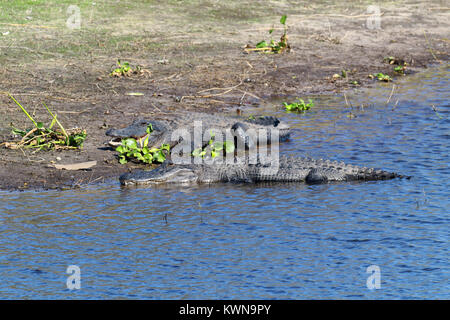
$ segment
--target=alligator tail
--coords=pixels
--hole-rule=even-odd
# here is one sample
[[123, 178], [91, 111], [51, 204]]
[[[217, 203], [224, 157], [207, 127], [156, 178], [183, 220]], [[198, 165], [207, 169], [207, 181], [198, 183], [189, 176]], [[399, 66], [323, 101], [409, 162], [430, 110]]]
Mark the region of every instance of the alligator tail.
[[377, 170], [370, 168], [371, 169], [364, 168], [362, 168], [355, 173], [350, 173], [346, 176], [348, 181], [357, 180], [371, 181], [380, 180], [388, 180], [398, 178], [405, 179], [409, 179], [412, 177], [410, 176], [402, 175], [394, 172], [390, 172], [382, 170]]

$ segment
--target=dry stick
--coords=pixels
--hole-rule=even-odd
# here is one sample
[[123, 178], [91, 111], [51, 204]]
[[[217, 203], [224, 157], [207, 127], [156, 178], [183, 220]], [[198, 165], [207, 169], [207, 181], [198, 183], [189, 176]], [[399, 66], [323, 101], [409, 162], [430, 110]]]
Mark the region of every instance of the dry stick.
[[240, 100], [239, 105], [242, 105], [243, 101], [244, 98], [247, 93], [245, 92], [244, 92]]
[[0, 23], [2, 25], [14, 26], [19, 27], [23, 27], [38, 28], [55, 29], [57, 29], [57, 27], [45, 26], [34, 25], [24, 24], [20, 24], [4, 23]]
[[244, 50], [248, 52], [253, 51], [270, 51], [274, 50], [270, 47], [265, 47], [261, 48], [245, 48]]
[[[372, 14], [354, 15], [350, 15], [332, 14], [311, 14], [307, 16], [310, 17], [319, 16], [334, 17], [340, 17], [352, 19], [353, 18], [363, 18], [376, 16], [380, 16], [384, 15], [384, 12], [383, 12], [378, 15], [376, 14]], [[298, 15], [291, 15], [291, 17], [296, 16], [300, 16]]]
[[239, 84], [231, 87], [223, 88], [218, 88], [218, 87], [202, 90], [197, 92], [197, 93], [201, 93], [214, 90], [227, 90], [236, 88], [242, 84], [243, 83], [242, 79]]
[[395, 89], [395, 85], [393, 84], [391, 92], [389, 97], [387, 101], [386, 102], [386, 106], [388, 105], [391, 99]]
[[174, 73], [176, 74], [173, 74], [170, 76], [164, 78], [158, 79], [155, 81], [157, 82], [165, 80], [168, 80], [176, 76], [177, 74], [178, 76], [178, 73]]
[[266, 100], [260, 97], [257, 97], [259, 96], [253, 94], [240, 89], [236, 89], [239, 91], [246, 94], [251, 96], [259, 100], [266, 101]]
[[344, 96], [346, 104], [346, 105], [352, 109], [351, 103], [350, 105], [348, 99], [347, 101], [347, 97], [344, 91]]
[[395, 110], [399, 102], [399, 99], [397, 99], [396, 102], [393, 107], [392, 110], [393, 112]]
[[426, 40], [429, 47], [429, 50], [433, 57], [436, 61], [442, 64], [442, 61], [437, 58], [433, 52], [428, 38], [425, 32], [425, 30], [423, 30], [424, 35], [425, 39]]
[[152, 106], [161, 113], [162, 113], [162, 111], [152, 103], [151, 104]]
[[86, 109], [88, 110], [78, 111], [59, 111], [60, 114], [79, 114], [92, 111], [92, 109]]
[[19, 143], [19, 145], [21, 145], [25, 143], [25, 140], [26, 138], [37, 130], [36, 126], [35, 128], [34, 128], [27, 133], [21, 140]]
[[226, 91], [219, 93], [215, 94], [196, 96], [198, 95], [192, 96], [183, 96], [179, 99], [181, 103], [184, 98], [207, 98], [219, 96], [223, 95], [230, 92], [235, 89], [243, 83], [242, 79], [239, 84], [228, 88], [214, 88], [203, 90], [196, 93], [208, 92], [206, 91], [217, 90], [224, 90]]
[[207, 98], [219, 96], [223, 95], [232, 91], [234, 89], [231, 89], [227, 90], [221, 93], [208, 95], [198, 96], [182, 96], [180, 100], [181, 103], [184, 98]]
[[224, 104], [228, 104], [226, 102], [218, 100], [212, 99], [210, 99], [209, 102], [217, 103]]
[[23, 148], [18, 147], [22, 152], [25, 157], [27, 157], [27, 159], [31, 162], [33, 161], [27, 156], [29, 155], [25, 155], [27, 154], [21, 149]]

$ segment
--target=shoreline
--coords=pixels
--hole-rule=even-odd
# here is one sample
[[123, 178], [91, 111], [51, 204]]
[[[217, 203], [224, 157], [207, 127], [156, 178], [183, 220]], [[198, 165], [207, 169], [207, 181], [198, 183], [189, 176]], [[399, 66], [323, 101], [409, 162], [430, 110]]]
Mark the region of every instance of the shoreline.
[[[367, 10], [365, 5], [353, 3], [336, 8], [313, 4], [302, 15], [297, 7], [290, 10], [273, 6], [273, 13], [257, 22], [230, 7], [222, 10], [223, 19], [192, 21], [189, 4], [185, 14], [178, 13], [179, 21], [174, 25], [162, 26], [139, 16], [132, 22], [144, 25], [143, 31], [136, 30], [120, 51], [87, 26], [87, 33], [68, 33], [59, 26], [55, 29], [19, 29], [12, 25], [8, 40], [23, 41], [28, 50], [18, 53], [16, 47], [3, 48], [0, 55], [0, 88], [0, 143], [10, 141], [10, 123], [19, 128], [29, 127], [30, 122], [5, 93], [9, 92], [38, 119], [48, 124], [51, 120], [42, 104], [46, 103], [66, 128], [79, 127], [87, 130], [88, 135], [82, 150], [43, 151], [39, 152], [11, 150], [0, 147], [0, 190], [35, 190], [76, 188], [114, 178], [130, 170], [144, 167], [131, 163], [124, 165], [119, 164], [115, 152], [107, 147], [106, 129], [126, 126], [135, 119], [145, 117], [161, 118], [168, 113], [188, 112], [193, 111], [211, 113], [239, 109], [245, 113], [246, 107], [257, 105], [260, 101], [282, 96], [306, 98], [310, 95], [341, 94], [347, 90], [376, 86], [378, 80], [369, 78], [369, 74], [384, 73], [396, 80], [395, 66], [383, 60], [390, 56], [407, 61], [406, 74], [420, 72], [439, 62], [448, 63], [450, 54], [449, 42], [446, 38], [450, 20], [448, 11], [436, 12], [428, 2], [422, 1], [417, 4], [407, 2], [398, 7], [381, 3], [381, 29], [370, 30], [363, 26], [367, 17], [358, 17]], [[268, 37], [267, 30], [280, 19], [279, 11], [287, 10], [288, 33], [291, 52], [278, 54], [245, 53], [243, 47]], [[134, 66], [142, 66], [142, 72], [128, 77], [114, 77], [108, 76], [118, 58]], [[66, 171], [47, 167], [53, 163], [67, 164], [97, 160], [97, 165], [89, 171]], [[58, 38], [61, 45], [80, 42], [80, 54], [53, 52], [42, 47], [51, 45]], [[130, 27], [114, 25], [115, 30], [121, 37], [130, 32]], [[201, 31], [183, 29], [186, 23], [198, 26]], [[152, 46], [160, 34], [166, 38], [157, 46]], [[153, 28], [155, 36], [148, 36], [144, 28]], [[336, 78], [334, 74], [343, 75], [343, 69], [347, 77]], [[37, 40], [31, 44], [26, 42], [27, 38]], [[106, 36], [113, 31], [105, 28]], [[36, 19], [32, 25], [42, 23]]]

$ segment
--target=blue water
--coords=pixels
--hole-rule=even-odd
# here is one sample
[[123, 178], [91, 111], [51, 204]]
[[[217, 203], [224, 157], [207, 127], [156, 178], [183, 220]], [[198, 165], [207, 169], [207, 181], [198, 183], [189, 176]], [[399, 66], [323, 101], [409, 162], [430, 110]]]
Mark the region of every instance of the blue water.
[[[375, 88], [347, 93], [349, 106], [342, 96], [315, 98], [315, 108], [303, 115], [287, 114], [272, 104], [248, 112], [275, 114], [290, 123], [294, 129], [292, 139], [281, 146], [281, 153], [345, 161], [349, 163], [386, 169], [413, 176], [412, 180], [401, 180], [323, 185], [285, 184], [265, 185], [228, 184], [175, 188], [150, 188], [124, 189], [114, 180], [104, 184], [71, 191], [0, 192], [0, 298], [139, 299], [449, 299], [449, 203], [450, 176], [449, 163], [449, 70], [446, 66], [398, 80], [390, 102], [386, 104], [393, 84], [380, 85]], [[68, 265], [78, 265], [81, 271], [81, 289], [69, 290], [66, 286]], [[372, 265], [380, 267], [380, 289], [368, 289], [366, 268]]]

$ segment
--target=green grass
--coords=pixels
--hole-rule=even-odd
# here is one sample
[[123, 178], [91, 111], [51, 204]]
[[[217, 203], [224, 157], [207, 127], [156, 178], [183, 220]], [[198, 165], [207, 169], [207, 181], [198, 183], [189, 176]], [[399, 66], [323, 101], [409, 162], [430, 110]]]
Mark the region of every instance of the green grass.
[[[323, 13], [324, 8], [328, 6], [327, 2], [316, 2], [307, 4], [303, 1], [272, 1], [232, 0], [223, 1], [211, 0], [124, 0], [120, 1], [100, 0], [93, 1], [53, 0], [22, 0], [8, 1], [0, 0], [0, 32], [10, 31], [8, 35], [1, 36], [0, 64], [36, 63], [31, 59], [76, 58], [86, 58], [87, 55], [119, 58], [128, 55], [146, 57], [153, 53], [158, 54], [164, 49], [170, 50], [175, 48], [178, 52], [185, 48], [189, 51], [195, 42], [199, 49], [218, 44], [222, 45], [224, 38], [216, 35], [223, 34], [232, 39], [231, 33], [238, 33], [250, 28], [256, 23], [272, 24], [280, 18], [280, 12], [288, 14]], [[77, 5], [81, 11], [81, 29], [71, 30], [65, 25], [69, 15], [66, 10], [70, 5]], [[346, 8], [364, 8], [369, 1], [355, 1], [346, 4], [330, 2], [329, 12], [339, 13]], [[243, 44], [228, 42], [227, 47], [238, 47]], [[201, 40], [206, 38], [211, 40], [206, 43]], [[176, 37], [180, 35], [189, 35], [184, 38]], [[16, 26], [11, 24], [25, 25]]]

